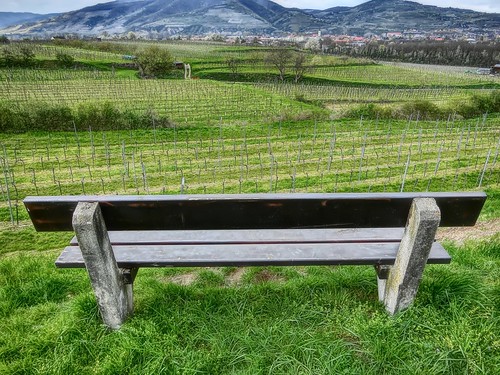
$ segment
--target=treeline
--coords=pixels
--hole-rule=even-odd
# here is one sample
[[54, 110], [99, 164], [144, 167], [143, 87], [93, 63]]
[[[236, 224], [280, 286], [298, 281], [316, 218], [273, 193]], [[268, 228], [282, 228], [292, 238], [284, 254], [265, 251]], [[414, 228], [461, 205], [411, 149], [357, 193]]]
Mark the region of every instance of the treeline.
[[486, 114], [500, 113], [500, 90], [495, 90], [487, 94], [474, 94], [467, 100], [456, 101], [443, 106], [438, 105], [433, 102], [426, 100], [411, 101], [399, 106], [386, 106], [373, 103], [363, 104], [348, 110], [343, 117], [352, 118], [360, 118], [360, 117], [376, 119], [397, 119], [418, 118], [422, 120], [434, 120], [445, 119], [451, 114], [465, 119], [476, 118]]
[[[26, 104], [4, 101], [0, 101], [0, 132], [15, 133], [21, 133], [31, 131], [63, 131], [86, 130], [90, 128], [94, 130], [124, 130], [162, 128], [169, 128], [174, 126], [174, 122], [164, 115], [160, 115], [152, 111], [139, 112], [120, 108], [109, 102], [99, 102], [82, 104], [76, 107], [70, 107], [63, 104], [34, 103]], [[414, 101], [406, 103], [401, 106], [387, 106], [373, 103], [365, 104], [352, 108], [343, 115], [344, 118], [361, 118], [397, 119], [418, 118], [424, 120], [433, 120], [446, 118], [451, 114], [466, 118], [474, 118], [487, 114], [500, 113], [500, 90], [494, 90], [487, 94], [476, 94], [465, 100], [441, 107], [429, 101]]]
[[52, 45], [64, 47], [69, 47], [88, 50], [92, 51], [96, 51], [120, 54], [125, 55], [135, 55], [141, 48], [140, 46], [128, 43], [122, 43], [103, 41], [86, 40], [76, 39], [58, 39], [51, 41]]
[[324, 46], [329, 53], [344, 54], [355, 57], [364, 57], [379, 60], [399, 61], [426, 64], [489, 67], [500, 62], [500, 43], [496, 42], [483, 42], [475, 44], [461, 41], [399, 41], [383, 42], [377, 41], [371, 42], [363, 46], [351, 46], [326, 40]]
[[174, 126], [168, 117], [160, 116], [153, 111], [139, 112], [121, 109], [108, 102], [99, 102], [82, 104], [75, 108], [71, 108], [63, 104], [33, 103], [24, 105], [0, 100], [0, 132], [17, 133], [32, 131], [63, 131], [86, 130], [90, 128], [94, 130], [120, 130], [158, 128], [164, 128]]
[[57, 52], [54, 60], [43, 60], [37, 59], [33, 45], [29, 43], [18, 43], [14, 44], [10, 44], [2, 48], [0, 55], [0, 68], [69, 68], [75, 66], [75, 60], [71, 55], [61, 52]]

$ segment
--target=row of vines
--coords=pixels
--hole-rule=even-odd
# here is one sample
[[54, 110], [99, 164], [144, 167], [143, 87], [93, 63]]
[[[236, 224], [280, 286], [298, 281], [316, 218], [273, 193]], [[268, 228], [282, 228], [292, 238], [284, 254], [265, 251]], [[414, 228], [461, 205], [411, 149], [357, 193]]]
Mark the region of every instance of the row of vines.
[[73, 132], [18, 135], [15, 139], [2, 136], [2, 156], [3, 178], [0, 184], [3, 203], [4, 219], [19, 220], [19, 211], [15, 209], [26, 195], [93, 194], [138, 194], [304, 192], [414, 191], [469, 190], [479, 188], [498, 188], [500, 181], [500, 129], [497, 118], [484, 120], [429, 122], [410, 121], [383, 124], [372, 121], [339, 123], [327, 122], [277, 123], [273, 125], [224, 125], [204, 127], [178, 127], [125, 132]]

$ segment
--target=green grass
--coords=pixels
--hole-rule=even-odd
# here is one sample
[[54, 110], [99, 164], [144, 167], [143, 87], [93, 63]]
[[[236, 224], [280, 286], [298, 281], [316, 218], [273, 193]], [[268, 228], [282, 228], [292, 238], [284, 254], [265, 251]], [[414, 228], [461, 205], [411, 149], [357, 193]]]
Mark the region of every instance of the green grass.
[[32, 225], [27, 221], [23, 221], [21, 225], [16, 227], [3, 225], [0, 231], [0, 256], [7, 253], [28, 252], [32, 252], [34, 255], [37, 252], [55, 249], [61, 249], [67, 245], [73, 235], [72, 233], [64, 233], [58, 232], [41, 234], [36, 232]]
[[500, 238], [458, 247], [447, 245], [454, 258], [452, 265], [428, 266], [414, 307], [391, 319], [377, 300], [375, 273], [370, 267], [324, 267], [290, 268], [257, 268], [249, 270], [238, 285], [227, 284], [224, 274], [212, 269], [198, 271], [196, 282], [186, 287], [169, 282], [171, 276], [192, 270], [142, 269], [135, 282], [136, 303], [135, 314], [118, 332], [107, 331], [101, 323], [85, 270], [56, 270], [53, 265], [56, 251], [41, 252], [35, 256], [19, 253], [0, 258], [0, 373], [64, 373], [155, 374], [159, 373], [212, 374], [327, 374], [338, 373], [381, 374], [419, 374], [452, 373], [493, 374], [500, 365], [499, 314]]
[[[316, 121], [280, 121], [264, 124], [237, 123], [155, 128], [162, 124], [152, 123], [150, 130], [65, 132], [34, 132], [0, 135], [1, 152], [4, 162], [0, 184], [0, 222], [26, 222], [28, 217], [22, 205], [22, 199], [29, 195], [122, 194], [177, 194], [181, 192], [192, 194], [210, 193], [309, 192], [454, 191], [486, 190], [489, 197], [483, 214], [486, 219], [498, 217], [500, 173], [498, 161], [498, 117], [493, 116], [485, 119], [439, 121], [380, 121], [376, 120]], [[0, 253], [13, 251], [7, 234], [7, 240]], [[97, 122], [89, 122], [95, 129]]]

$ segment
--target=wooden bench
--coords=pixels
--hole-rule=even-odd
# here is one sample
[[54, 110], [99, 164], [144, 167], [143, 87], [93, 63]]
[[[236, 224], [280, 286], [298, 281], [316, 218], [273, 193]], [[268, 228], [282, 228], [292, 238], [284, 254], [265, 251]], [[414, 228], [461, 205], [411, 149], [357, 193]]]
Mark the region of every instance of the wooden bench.
[[437, 226], [474, 226], [486, 198], [483, 192], [465, 193], [387, 193], [351, 194], [245, 194], [223, 195], [135, 196], [78, 196], [28, 197], [23, 201], [37, 231], [75, 231], [76, 236], [56, 261], [56, 267], [86, 267], [104, 323], [111, 328], [118, 328], [133, 311], [132, 285], [138, 269], [142, 267], [164, 267], [338, 265], [373, 265], [377, 270], [379, 297], [389, 313], [393, 314], [408, 307], [413, 301], [426, 263], [449, 263], [451, 259], [443, 247], [434, 240]]

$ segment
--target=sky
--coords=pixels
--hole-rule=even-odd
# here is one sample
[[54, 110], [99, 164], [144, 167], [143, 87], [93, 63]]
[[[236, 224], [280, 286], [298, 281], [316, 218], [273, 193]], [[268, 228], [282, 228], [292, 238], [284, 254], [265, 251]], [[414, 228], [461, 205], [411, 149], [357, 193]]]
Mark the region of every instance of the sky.
[[[108, 2], [105, 0], [25, 0], [0, 0], [0, 12], [23, 12], [44, 13], [56, 13], [74, 10], [99, 3]], [[458, 3], [457, 0], [415, 0], [423, 4], [436, 5], [442, 7], [456, 7], [486, 12], [493, 12], [500, 13], [500, 1], [496, 0], [462, 0]], [[313, 9], [324, 9], [336, 6], [355, 6], [368, 0], [274, 0], [275, 2], [287, 7], [293, 7]]]

